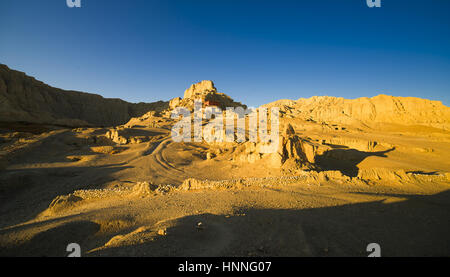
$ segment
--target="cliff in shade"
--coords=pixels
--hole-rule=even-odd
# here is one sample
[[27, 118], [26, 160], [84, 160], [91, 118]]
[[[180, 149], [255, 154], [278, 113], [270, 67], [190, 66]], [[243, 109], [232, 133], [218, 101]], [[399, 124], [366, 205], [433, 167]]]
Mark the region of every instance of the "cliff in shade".
[[112, 126], [126, 123], [130, 118], [141, 116], [149, 111], [162, 111], [168, 107], [168, 102], [161, 101], [152, 103], [129, 103], [120, 99], [112, 99], [104, 98], [99, 95], [74, 91], [68, 91], [52, 87], [21, 72], [9, 69], [6, 65], [0, 64], [0, 122], [22, 122], [68, 126], [72, 127], [79, 126]]

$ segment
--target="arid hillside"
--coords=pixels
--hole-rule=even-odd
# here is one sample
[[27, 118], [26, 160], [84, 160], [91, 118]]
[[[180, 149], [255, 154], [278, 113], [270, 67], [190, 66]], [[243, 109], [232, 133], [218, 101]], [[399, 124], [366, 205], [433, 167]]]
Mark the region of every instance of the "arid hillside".
[[290, 100], [281, 100], [265, 105], [267, 107], [278, 107], [282, 110], [282, 115], [288, 118], [302, 119], [319, 123], [336, 124], [376, 126], [377, 123], [387, 123], [403, 125], [420, 125], [433, 127], [450, 130], [450, 108], [442, 104], [442, 102], [412, 97], [397, 97], [386, 95], [379, 95], [371, 98], [345, 99], [340, 97], [316, 96], [307, 99], [301, 98], [296, 101]]
[[6, 65], [0, 64], [0, 122], [23, 122], [55, 125], [72, 126], [112, 126], [126, 123], [132, 117], [140, 116], [151, 110], [159, 111], [165, 109], [169, 103], [161, 101], [153, 103], [140, 103], [136, 104], [126, 102], [120, 99], [106, 99], [99, 95], [74, 91], [68, 91], [51, 87], [21, 72], [9, 69]]

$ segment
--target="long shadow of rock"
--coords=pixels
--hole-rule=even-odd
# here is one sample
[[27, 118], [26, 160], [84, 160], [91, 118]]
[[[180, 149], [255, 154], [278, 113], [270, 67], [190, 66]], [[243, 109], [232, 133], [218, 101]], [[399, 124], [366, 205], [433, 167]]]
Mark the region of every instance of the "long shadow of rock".
[[77, 243], [81, 246], [85, 246], [88, 244], [88, 240], [93, 237], [100, 227], [98, 224], [90, 221], [76, 221], [58, 225], [58, 226], [39, 233], [35, 235], [28, 241], [15, 248], [0, 248], [0, 256], [41, 257], [63, 257], [68, 255], [67, 246], [71, 243]]
[[450, 230], [450, 190], [432, 196], [388, 195], [377, 195], [391, 199], [395, 197], [400, 201], [387, 203], [384, 199], [377, 201], [330, 207], [295, 210], [256, 209], [238, 210], [230, 216], [207, 214], [188, 216], [174, 220], [167, 230], [167, 235], [156, 237], [153, 241], [140, 243], [134, 245], [114, 247], [88, 253], [89, 249], [101, 246], [96, 235], [99, 229], [98, 224], [88, 221], [76, 221], [64, 223], [38, 233], [25, 243], [11, 249], [0, 249], [0, 256], [67, 256], [66, 246], [73, 242], [80, 244], [83, 256], [183, 256], [187, 257], [198, 256], [290, 256], [294, 257], [309, 256], [367, 256], [366, 248], [369, 243], [379, 243], [382, 256], [450, 256], [450, 238], [447, 234]]
[[356, 177], [360, 169], [356, 166], [360, 163], [365, 159], [372, 156], [381, 157], [387, 157], [386, 154], [390, 152], [395, 150], [395, 147], [388, 150], [375, 152], [369, 152], [361, 151], [354, 149], [333, 149], [325, 152], [321, 155], [316, 156], [316, 165], [322, 170], [339, 170], [341, 173], [350, 177]]
[[[228, 217], [221, 215], [208, 214], [189, 216], [178, 219], [172, 227], [168, 228], [166, 236], [158, 236], [154, 241], [133, 245], [108, 248], [88, 254], [98, 256], [250, 256], [290, 256], [294, 257], [309, 256], [368, 256], [367, 245], [371, 243], [378, 243], [381, 247], [381, 256], [450, 256], [450, 238], [447, 234], [450, 230], [450, 190], [430, 196], [386, 195], [386, 199], [393, 197], [405, 200], [388, 203], [384, 200], [331, 207], [296, 210], [250, 209]], [[200, 221], [202, 228], [197, 228]]]
[[104, 183], [110, 179], [111, 174], [131, 167], [122, 163], [102, 166], [76, 167], [46, 168], [40, 168], [13, 170], [7, 170], [0, 175], [0, 227], [11, 226], [34, 218], [41, 212], [47, 208], [50, 203], [56, 196], [67, 194], [79, 189], [87, 189], [98, 188], [99, 183]]

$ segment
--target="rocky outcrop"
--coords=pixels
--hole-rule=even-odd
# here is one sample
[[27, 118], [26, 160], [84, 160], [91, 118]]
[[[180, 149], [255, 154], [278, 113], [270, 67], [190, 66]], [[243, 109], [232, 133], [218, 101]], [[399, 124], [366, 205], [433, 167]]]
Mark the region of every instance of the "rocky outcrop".
[[113, 142], [117, 144], [139, 144], [145, 142], [149, 140], [149, 134], [144, 131], [137, 129], [133, 129], [120, 127], [116, 127], [116, 129], [112, 129], [106, 132], [105, 137]]
[[227, 95], [223, 93], [218, 92], [214, 85], [212, 81], [208, 80], [204, 80], [200, 82], [195, 84], [194, 84], [189, 88], [185, 91], [183, 99], [179, 98], [175, 98], [170, 101], [170, 108], [173, 109], [177, 107], [184, 107], [193, 110], [195, 100], [201, 100], [204, 105], [209, 106], [207, 105], [217, 106], [223, 110], [224, 110], [228, 107], [240, 107], [247, 108], [247, 106], [239, 102], [235, 102], [232, 98]]
[[182, 98], [178, 97], [174, 98], [169, 101], [169, 108], [172, 109], [173, 109], [180, 105], [180, 104], [182, 100]]
[[203, 81], [193, 84], [185, 91], [183, 99], [189, 99], [187, 98], [193, 99], [197, 97], [198, 96], [200, 96], [208, 94], [217, 93], [217, 89], [215, 87], [213, 82], [209, 80], [203, 80]]
[[112, 129], [108, 131], [107, 132], [105, 136], [107, 136], [105, 137], [111, 140], [115, 143], [120, 144], [126, 144], [128, 143], [128, 139], [123, 136], [119, 135], [119, 131], [115, 129]]
[[278, 168], [282, 167], [287, 168], [292, 167], [306, 169], [311, 169], [315, 168], [315, 156], [326, 151], [327, 147], [322, 145], [313, 143], [296, 135], [294, 128], [289, 123], [285, 129], [284, 134], [281, 135], [278, 146], [277, 151], [273, 153], [267, 153], [264, 151], [266, 144], [261, 142], [257, 143], [251, 142], [245, 142], [239, 146], [234, 157], [234, 160], [248, 163], [254, 163], [258, 161], [262, 161], [267, 165], [271, 167]]
[[318, 151], [318, 146], [301, 138], [295, 134], [294, 128], [289, 124], [288, 124], [285, 130], [284, 134], [281, 138], [281, 142], [279, 146], [278, 154], [280, 157], [281, 164], [285, 164], [289, 161], [304, 168], [308, 168], [309, 169], [314, 167], [313, 165], [315, 162], [315, 157]]
[[52, 87], [29, 76], [22, 72], [9, 69], [6, 65], [0, 64], [0, 121], [9, 122], [22, 122], [57, 125], [72, 126], [112, 126], [126, 123], [132, 117], [136, 117], [141, 116], [151, 110], [160, 111], [168, 108], [168, 102], [161, 101], [153, 103], [129, 103], [120, 99], [107, 99], [99, 95], [73, 91], [68, 91]]

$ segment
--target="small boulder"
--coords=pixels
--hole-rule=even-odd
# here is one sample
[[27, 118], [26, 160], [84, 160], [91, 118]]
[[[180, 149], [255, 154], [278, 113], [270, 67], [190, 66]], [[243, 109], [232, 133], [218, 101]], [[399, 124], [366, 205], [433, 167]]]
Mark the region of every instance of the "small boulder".
[[162, 236], [166, 236], [167, 234], [167, 229], [163, 228], [165, 229], [159, 229], [157, 233], [158, 235]]

